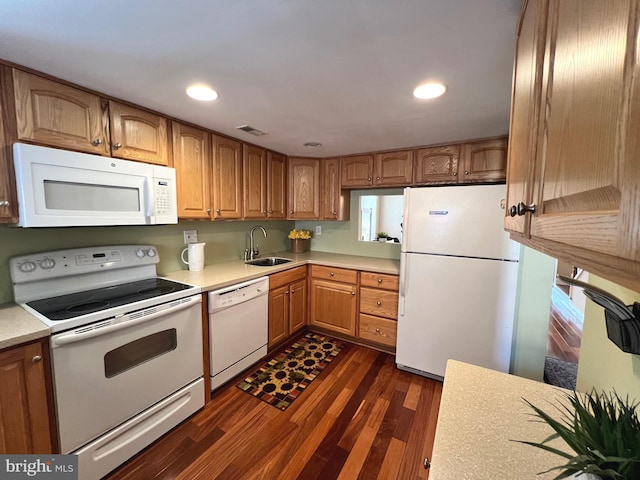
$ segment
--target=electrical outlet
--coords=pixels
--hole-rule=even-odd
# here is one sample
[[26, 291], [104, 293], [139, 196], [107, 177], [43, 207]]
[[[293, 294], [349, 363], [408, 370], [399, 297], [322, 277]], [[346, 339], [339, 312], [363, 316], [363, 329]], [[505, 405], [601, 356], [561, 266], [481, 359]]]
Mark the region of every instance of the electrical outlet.
[[316, 235], [321, 235], [321, 227], [322, 226], [318, 225], [315, 227], [315, 231]]
[[187, 231], [183, 231], [184, 238], [184, 242], [185, 244], [196, 243], [198, 242], [197, 234], [197, 230], [185, 230]]

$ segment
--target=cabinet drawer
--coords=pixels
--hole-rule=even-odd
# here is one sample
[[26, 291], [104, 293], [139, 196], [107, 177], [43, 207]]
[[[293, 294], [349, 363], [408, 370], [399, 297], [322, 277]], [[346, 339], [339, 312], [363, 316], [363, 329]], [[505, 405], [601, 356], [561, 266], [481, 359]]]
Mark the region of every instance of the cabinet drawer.
[[312, 277], [352, 284], [357, 284], [357, 279], [358, 271], [345, 269], [313, 265], [311, 267], [311, 273]]
[[283, 286], [298, 280], [306, 279], [307, 271], [307, 266], [301, 266], [299, 267], [292, 268], [285, 271], [273, 274], [269, 276], [269, 289], [272, 290]]
[[360, 314], [359, 331], [359, 337], [363, 339], [391, 346], [395, 348], [396, 344], [397, 330], [397, 322], [393, 320], [389, 320], [364, 314]]
[[361, 272], [361, 286], [376, 288], [379, 288], [398, 291], [399, 287], [399, 277], [396, 275], [384, 274], [369, 272]]
[[360, 288], [360, 312], [393, 319], [397, 319], [398, 303], [398, 293], [394, 292], [368, 288]]

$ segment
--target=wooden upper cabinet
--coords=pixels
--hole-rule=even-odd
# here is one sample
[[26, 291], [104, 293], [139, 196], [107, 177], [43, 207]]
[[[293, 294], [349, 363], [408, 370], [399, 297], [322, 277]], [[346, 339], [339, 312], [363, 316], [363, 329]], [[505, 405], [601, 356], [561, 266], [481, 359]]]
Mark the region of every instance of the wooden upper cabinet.
[[451, 145], [418, 149], [415, 154], [413, 174], [413, 183], [418, 185], [439, 184], [450, 184], [457, 183], [458, 179], [458, 170], [460, 155], [460, 145]]
[[286, 156], [272, 152], [267, 152], [267, 218], [282, 219], [286, 218], [287, 214], [286, 210], [287, 206], [286, 202], [287, 198], [287, 165]]
[[15, 110], [14, 106], [15, 102], [11, 86], [13, 82], [12, 73], [12, 69], [9, 67], [0, 66], [0, 180], [0, 223], [16, 223], [18, 220], [18, 205], [11, 145], [16, 141], [14, 115]]
[[210, 135], [205, 131], [176, 122], [172, 122], [173, 144], [173, 158], [176, 175], [178, 211], [178, 218], [211, 219], [211, 166]]
[[413, 150], [405, 150], [403, 151], [379, 153], [375, 155], [374, 162], [374, 171], [375, 169], [373, 184], [375, 186], [406, 186], [411, 184], [412, 180], [413, 158]]
[[350, 213], [350, 192], [341, 190], [340, 175], [340, 158], [332, 158], [330, 159], [324, 159], [320, 160], [321, 192], [321, 204], [320, 219], [325, 220], [348, 220]]
[[461, 154], [461, 172], [458, 176], [460, 182], [466, 183], [471, 182], [494, 182], [505, 181], [506, 175], [508, 141], [506, 137], [499, 139], [463, 144]]
[[0, 420], [0, 454], [40, 454], [53, 453], [53, 446], [49, 413], [49, 395], [45, 378], [45, 367], [49, 364], [40, 342], [34, 342], [0, 351]]
[[[630, 1], [602, 2], [591, 0], [551, 0], [549, 4], [549, 23], [542, 83], [542, 104], [546, 106], [538, 137], [538, 153], [534, 187], [535, 213], [532, 217], [531, 236], [629, 260], [640, 261], [640, 214], [640, 142], [637, 133], [640, 122], [640, 85], [636, 77], [640, 71], [636, 53], [636, 17], [630, 19]], [[636, 267], [636, 279], [640, 270]]]
[[288, 218], [293, 219], [318, 219], [320, 210], [319, 201], [319, 189], [320, 167], [318, 159], [300, 158], [290, 158], [288, 166], [288, 197], [289, 211]]
[[341, 160], [341, 186], [350, 188], [355, 187], [364, 187], [372, 185], [373, 175], [373, 169], [374, 159], [373, 155], [356, 155], [358, 156], [343, 157]]
[[243, 149], [243, 210], [245, 219], [262, 219], [267, 217], [267, 155], [264, 149], [250, 145], [244, 144]]
[[510, 215], [509, 210], [517, 208], [518, 204], [530, 205], [532, 201], [532, 182], [537, 146], [537, 136], [540, 108], [540, 97], [548, 0], [528, 0], [525, 4], [518, 26], [516, 41], [516, 55], [514, 69], [508, 159], [507, 182], [507, 197], [505, 223], [505, 229], [522, 234], [528, 233], [529, 227], [530, 215]]
[[109, 101], [109, 110], [111, 137], [111, 153], [113, 157], [168, 166], [172, 165], [171, 157], [169, 149], [168, 125], [167, 118], [117, 102]]
[[214, 145], [213, 176], [213, 211], [214, 219], [238, 219], [242, 217], [243, 184], [242, 165], [242, 147], [240, 142], [224, 137], [213, 135], [213, 141]]
[[107, 115], [99, 96], [34, 75], [13, 69], [13, 80], [17, 134], [17, 139], [68, 149], [104, 155], [109, 155], [109, 140]]

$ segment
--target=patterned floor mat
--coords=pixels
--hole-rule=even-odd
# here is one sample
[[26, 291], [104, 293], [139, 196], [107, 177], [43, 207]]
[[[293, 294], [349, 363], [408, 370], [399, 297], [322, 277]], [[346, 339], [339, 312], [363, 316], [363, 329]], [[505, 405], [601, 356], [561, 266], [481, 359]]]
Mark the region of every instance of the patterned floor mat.
[[285, 410], [291, 404], [340, 352], [345, 346], [344, 342], [314, 333], [307, 333], [284, 351], [278, 354], [237, 384], [238, 388], [281, 410]]

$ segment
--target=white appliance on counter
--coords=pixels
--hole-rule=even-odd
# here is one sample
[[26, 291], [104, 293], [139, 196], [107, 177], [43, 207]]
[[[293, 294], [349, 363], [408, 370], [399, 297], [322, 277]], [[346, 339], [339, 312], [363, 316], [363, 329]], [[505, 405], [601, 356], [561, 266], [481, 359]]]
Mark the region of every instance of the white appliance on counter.
[[211, 390], [215, 390], [250, 366], [259, 361], [267, 355], [268, 331], [268, 302], [269, 280], [267, 276], [251, 280], [210, 292], [208, 297], [209, 315]]
[[52, 334], [50, 338], [54, 387], [61, 453], [78, 455], [80, 479], [87, 480], [101, 478], [205, 405], [202, 354], [201, 289], [197, 287], [156, 277], [157, 250], [151, 245], [119, 245], [47, 252], [11, 258], [10, 268], [16, 302], [48, 326]]
[[176, 176], [173, 168], [33, 145], [15, 143], [13, 149], [19, 207], [19, 227], [45, 227], [177, 224]]
[[444, 376], [447, 359], [453, 359], [505, 372], [509, 371], [515, 303], [515, 293], [518, 274], [519, 244], [510, 240], [503, 228], [505, 185], [478, 185], [472, 186], [405, 188], [404, 195], [403, 237], [401, 252], [399, 306], [396, 361], [399, 368], [441, 380]]

